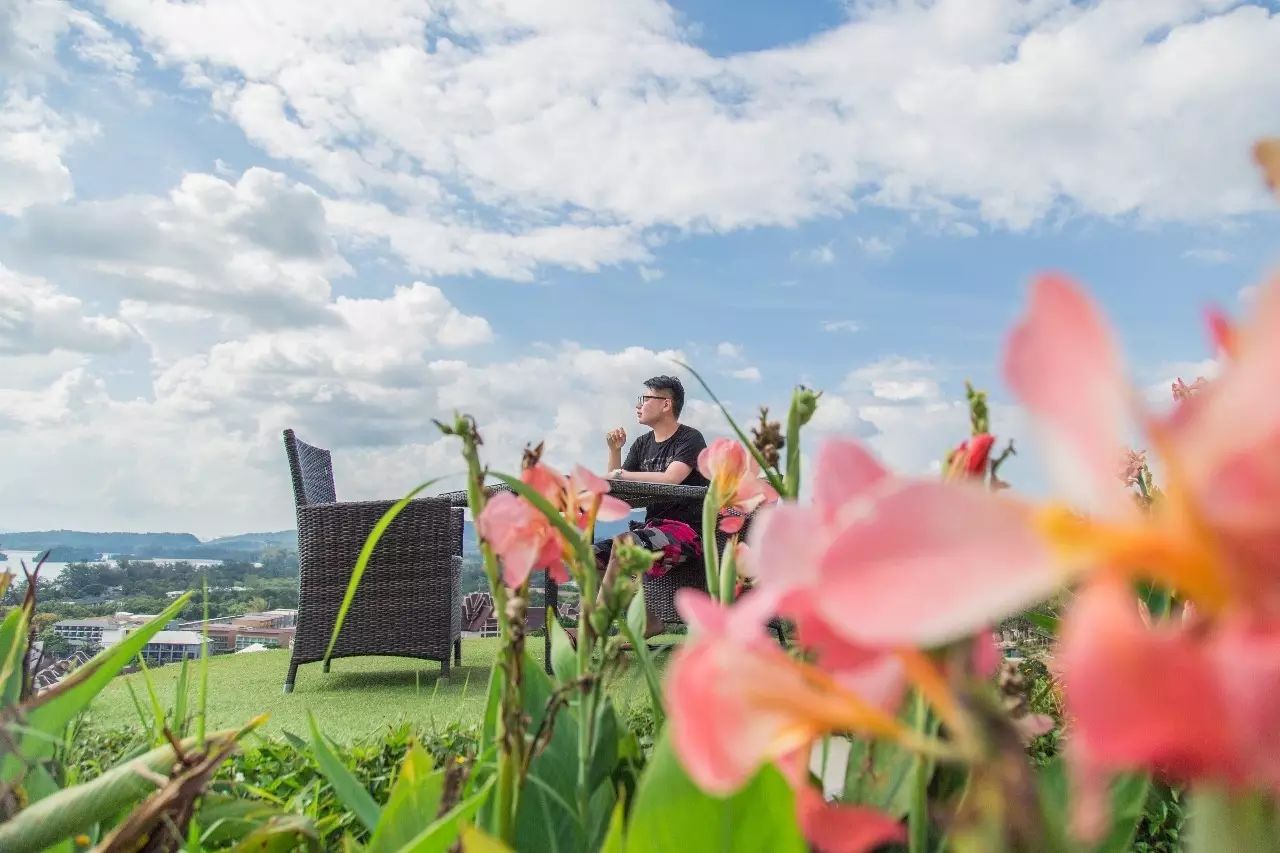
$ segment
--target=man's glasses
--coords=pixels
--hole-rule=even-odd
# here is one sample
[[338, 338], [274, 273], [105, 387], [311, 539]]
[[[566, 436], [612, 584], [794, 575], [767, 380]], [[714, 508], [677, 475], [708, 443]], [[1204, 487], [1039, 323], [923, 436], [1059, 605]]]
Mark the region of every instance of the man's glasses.
[[642, 407], [646, 400], [656, 400], [669, 399], [659, 395], [641, 395], [637, 398], [636, 407]]

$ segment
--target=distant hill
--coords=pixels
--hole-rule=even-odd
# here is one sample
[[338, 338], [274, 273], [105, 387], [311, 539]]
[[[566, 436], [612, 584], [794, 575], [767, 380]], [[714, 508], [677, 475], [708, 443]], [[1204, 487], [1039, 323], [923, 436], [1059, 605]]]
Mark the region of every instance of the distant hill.
[[[297, 549], [297, 535], [295, 530], [238, 534], [202, 541], [190, 533], [140, 533], [55, 530], [15, 532], [0, 534], [0, 552], [7, 548], [18, 551], [52, 550], [51, 560], [65, 562], [95, 559], [103, 553], [143, 558], [152, 557], [223, 559], [246, 559], [265, 550], [282, 549], [293, 551]], [[599, 522], [596, 532], [597, 538], [610, 537], [628, 529], [625, 521]], [[474, 527], [468, 519], [464, 532], [464, 555], [478, 554]]]
[[202, 547], [257, 551], [266, 548], [276, 548], [295, 549], [297, 544], [297, 534], [295, 529], [274, 532], [248, 533], [216, 538], [202, 543]]
[[0, 534], [0, 549], [41, 551], [51, 550], [51, 560], [65, 562], [96, 559], [102, 554], [122, 555], [140, 558], [155, 557], [219, 559], [246, 559], [265, 550], [276, 549], [296, 550], [296, 532], [292, 531], [241, 534], [203, 542], [191, 533], [139, 533], [54, 530], [50, 531], [29, 531]]

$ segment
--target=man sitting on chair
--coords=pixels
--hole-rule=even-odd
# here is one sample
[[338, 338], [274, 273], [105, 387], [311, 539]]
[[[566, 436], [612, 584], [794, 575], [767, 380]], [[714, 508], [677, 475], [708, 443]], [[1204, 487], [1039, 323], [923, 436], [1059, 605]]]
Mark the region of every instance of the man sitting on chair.
[[[707, 446], [703, 435], [695, 428], [678, 422], [686, 396], [679, 378], [663, 375], [648, 379], [636, 403], [636, 421], [651, 429], [633, 442], [624, 462], [621, 453], [626, 440], [626, 431], [621, 426], [606, 433], [608, 452], [607, 476], [612, 479], [678, 485], [707, 486], [709, 481], [696, 470], [699, 453]], [[649, 505], [643, 522], [631, 522], [630, 534], [638, 544], [662, 555], [648, 572], [659, 577], [686, 560], [702, 560], [700, 529], [702, 500], [695, 498], [660, 501]], [[595, 543], [597, 564], [606, 571], [605, 586], [614, 580], [608, 573], [613, 539]], [[662, 631], [662, 624], [649, 610], [645, 636], [652, 636]]]

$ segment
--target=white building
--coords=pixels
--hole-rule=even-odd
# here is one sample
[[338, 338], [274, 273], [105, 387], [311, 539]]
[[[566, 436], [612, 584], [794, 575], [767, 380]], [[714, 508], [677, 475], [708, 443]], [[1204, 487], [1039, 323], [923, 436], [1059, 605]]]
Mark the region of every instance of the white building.
[[[156, 633], [142, 650], [141, 655], [148, 664], [162, 664], [200, 656], [203, 639], [200, 633], [191, 631], [173, 630], [163, 630]], [[105, 648], [121, 641], [131, 629], [124, 627], [118, 627], [102, 632], [100, 644]]]

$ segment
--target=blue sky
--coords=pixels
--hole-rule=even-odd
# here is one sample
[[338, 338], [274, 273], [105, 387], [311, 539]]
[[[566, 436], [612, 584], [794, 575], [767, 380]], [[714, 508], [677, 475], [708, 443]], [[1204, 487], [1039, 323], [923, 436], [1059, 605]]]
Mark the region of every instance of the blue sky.
[[[203, 536], [289, 526], [292, 514], [279, 432], [287, 426], [336, 452], [340, 496], [394, 496], [426, 476], [458, 470], [453, 445], [433, 435], [429, 420], [461, 407], [480, 418], [495, 467], [514, 467], [523, 443], [545, 438], [555, 461], [603, 464], [603, 429], [628, 422], [637, 382], [687, 358], [745, 418], [761, 403], [781, 408], [796, 381], [826, 390], [814, 435], [857, 434], [901, 471], [923, 475], [964, 431], [963, 380], [989, 388], [1002, 434], [1033, 439], [997, 373], [1002, 340], [1038, 270], [1061, 269], [1088, 283], [1122, 335], [1137, 385], [1158, 401], [1174, 376], [1213, 372], [1200, 315], [1211, 304], [1237, 312], [1276, 260], [1276, 212], [1249, 160], [1250, 141], [1280, 127], [1280, 81], [1269, 70], [1280, 46], [1275, 3], [962, 0], [926, 2], [499, 2], [438, 5], [409, 0], [359, 3], [0, 0], [0, 441], [0, 527], [192, 531]], [[712, 434], [725, 428], [702, 394], [692, 394], [687, 419]], [[1027, 453], [1008, 472], [1031, 491], [1041, 479]]]

